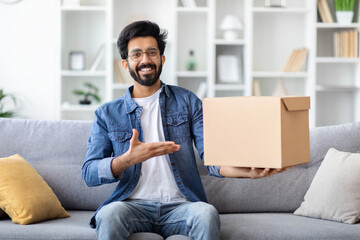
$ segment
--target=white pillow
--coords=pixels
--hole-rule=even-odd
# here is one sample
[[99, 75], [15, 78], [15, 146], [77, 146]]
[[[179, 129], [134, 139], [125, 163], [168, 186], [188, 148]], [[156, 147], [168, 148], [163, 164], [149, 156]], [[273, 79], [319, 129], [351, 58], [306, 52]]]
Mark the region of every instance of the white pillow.
[[336, 221], [346, 223], [353, 224], [359, 221], [360, 217], [360, 153], [351, 153], [339, 151], [333, 148], [330, 148], [327, 153], [314, 178], [309, 189], [308, 190], [301, 205], [294, 213], [295, 215], [299, 215]]

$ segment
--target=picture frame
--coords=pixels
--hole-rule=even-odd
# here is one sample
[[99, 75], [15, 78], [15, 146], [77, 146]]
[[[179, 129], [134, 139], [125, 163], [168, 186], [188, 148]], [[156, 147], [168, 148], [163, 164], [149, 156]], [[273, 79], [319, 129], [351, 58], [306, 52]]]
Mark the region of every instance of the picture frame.
[[240, 62], [239, 58], [235, 55], [220, 55], [217, 57], [218, 83], [237, 83], [241, 82], [240, 66]]
[[69, 54], [69, 69], [72, 70], [84, 70], [85, 68], [85, 52], [81, 51], [71, 51]]

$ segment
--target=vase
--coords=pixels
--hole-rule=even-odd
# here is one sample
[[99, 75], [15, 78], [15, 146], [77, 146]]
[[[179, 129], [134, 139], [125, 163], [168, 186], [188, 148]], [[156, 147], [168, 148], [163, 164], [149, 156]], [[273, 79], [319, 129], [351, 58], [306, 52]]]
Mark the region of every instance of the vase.
[[281, 77], [278, 81], [277, 85], [275, 89], [272, 94], [272, 96], [285, 96], [289, 95], [289, 94], [286, 88], [282, 78]]
[[352, 22], [353, 16], [353, 11], [336, 11], [336, 14], [337, 22], [341, 24], [350, 24]]

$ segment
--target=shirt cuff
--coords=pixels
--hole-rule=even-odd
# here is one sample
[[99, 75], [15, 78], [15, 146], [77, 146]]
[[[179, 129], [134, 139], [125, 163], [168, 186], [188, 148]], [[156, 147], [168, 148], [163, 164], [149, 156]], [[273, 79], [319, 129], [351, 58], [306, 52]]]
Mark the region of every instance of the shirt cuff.
[[98, 165], [98, 174], [99, 178], [115, 181], [113, 180], [117, 180], [116, 179], [113, 175], [111, 169], [111, 163], [114, 158], [113, 157], [109, 157], [101, 160]]

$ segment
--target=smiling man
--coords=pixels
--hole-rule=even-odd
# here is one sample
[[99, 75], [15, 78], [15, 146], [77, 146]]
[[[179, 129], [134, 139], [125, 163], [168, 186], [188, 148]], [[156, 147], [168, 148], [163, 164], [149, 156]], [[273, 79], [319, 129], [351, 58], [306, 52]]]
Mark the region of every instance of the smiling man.
[[[220, 239], [220, 222], [218, 212], [212, 205], [208, 204], [197, 167], [193, 147], [194, 143], [203, 161], [203, 124], [201, 100], [188, 90], [178, 87], [164, 84], [160, 79], [162, 67], [165, 62], [164, 55], [166, 32], [161, 30], [157, 24], [149, 21], [139, 21], [126, 26], [119, 36], [118, 45], [124, 68], [129, 71], [134, 81], [134, 85], [130, 87], [124, 96], [114, 101], [104, 104], [95, 111], [95, 118], [88, 143], [86, 158], [82, 169], [83, 179], [90, 186], [119, 182], [112, 194], [99, 208], [89, 223], [95, 228], [99, 239], [125, 239], [134, 232], [155, 232], [166, 238], [172, 235], [179, 234], [188, 236], [192, 239]], [[228, 167], [206, 166], [210, 175], [218, 177], [244, 177], [257, 178], [269, 176], [284, 170], [257, 169]]]

